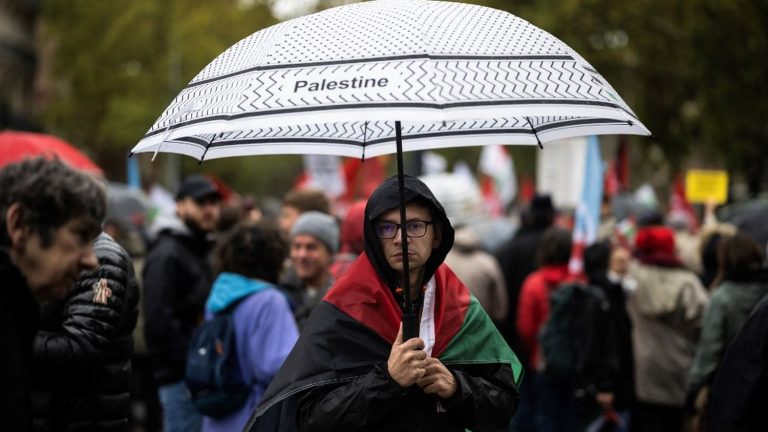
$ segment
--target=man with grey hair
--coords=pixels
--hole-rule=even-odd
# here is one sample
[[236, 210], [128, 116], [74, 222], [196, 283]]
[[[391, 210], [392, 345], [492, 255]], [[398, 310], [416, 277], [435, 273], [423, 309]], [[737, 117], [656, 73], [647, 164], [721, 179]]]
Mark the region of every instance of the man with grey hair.
[[290, 257], [293, 268], [301, 282], [299, 289], [288, 291], [295, 308], [295, 317], [300, 329], [317, 303], [321, 300], [334, 281], [331, 275], [330, 268], [335, 254], [338, 250], [339, 244], [339, 229], [337, 221], [330, 215], [316, 211], [309, 211], [301, 215], [292, 226], [290, 233]]
[[66, 166], [61, 161], [36, 158], [9, 165], [0, 170], [0, 271], [0, 346], [4, 346], [0, 359], [0, 414], [4, 429], [18, 431], [31, 429], [29, 397], [29, 365], [31, 361], [33, 339], [39, 324], [38, 301], [55, 300], [64, 297], [83, 271], [96, 268], [97, 262], [91, 242], [100, 232], [106, 206], [105, 191], [91, 178]]

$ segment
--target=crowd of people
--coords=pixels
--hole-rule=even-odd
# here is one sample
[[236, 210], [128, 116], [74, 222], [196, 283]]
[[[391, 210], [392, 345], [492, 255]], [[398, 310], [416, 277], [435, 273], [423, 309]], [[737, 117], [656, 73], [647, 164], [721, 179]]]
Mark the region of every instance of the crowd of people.
[[[350, 203], [340, 215], [322, 190], [296, 189], [284, 195], [278, 212], [260, 211], [252, 202], [225, 209], [218, 184], [203, 175], [185, 177], [175, 194], [175, 210], [142, 227], [109, 212], [104, 182], [54, 160], [32, 159], [0, 168], [0, 336], [8, 351], [0, 359], [2, 418], [9, 430], [157, 430], [174, 431], [285, 430], [594, 431], [767, 430], [760, 408], [766, 406], [768, 274], [764, 246], [734, 227], [717, 221], [710, 213], [698, 231], [646, 208], [633, 215], [637, 233], [629, 236], [617, 229], [607, 204], [600, 240], [582, 250], [583, 272], [569, 268], [574, 248], [567, 219], [548, 195], [537, 195], [518, 209], [520, 225], [515, 234], [488, 251], [470, 220], [456, 216], [418, 177], [404, 177], [405, 207], [401, 207], [396, 176], [383, 181], [368, 199]], [[414, 307], [416, 335], [403, 316]]]

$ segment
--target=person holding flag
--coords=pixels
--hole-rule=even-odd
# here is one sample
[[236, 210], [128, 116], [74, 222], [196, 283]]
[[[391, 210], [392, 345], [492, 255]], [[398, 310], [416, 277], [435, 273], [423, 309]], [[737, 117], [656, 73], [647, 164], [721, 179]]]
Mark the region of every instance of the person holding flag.
[[[298, 342], [269, 388], [246, 428], [251, 431], [334, 430], [396, 431], [415, 430], [424, 431], [505, 430], [516, 410], [522, 370], [517, 358], [469, 290], [443, 262], [453, 244], [454, 232], [443, 208], [426, 185], [415, 177], [404, 176], [406, 222], [401, 226], [397, 176], [387, 179], [374, 191], [365, 208], [364, 230], [365, 250], [313, 311]], [[410, 296], [420, 316], [419, 338], [403, 338], [402, 319], [406, 294]], [[401, 242], [408, 240], [408, 273], [404, 271]], [[407, 276], [412, 288], [408, 294], [401, 289]]]

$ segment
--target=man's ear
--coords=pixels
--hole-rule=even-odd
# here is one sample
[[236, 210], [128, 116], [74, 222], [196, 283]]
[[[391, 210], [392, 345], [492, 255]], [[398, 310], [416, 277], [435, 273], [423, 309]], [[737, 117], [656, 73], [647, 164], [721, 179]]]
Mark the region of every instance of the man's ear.
[[438, 223], [434, 225], [434, 234], [435, 232], [432, 249], [435, 249], [439, 247], [442, 242], [442, 225]]
[[15, 248], [23, 242], [26, 236], [26, 230], [22, 222], [22, 213], [23, 211], [19, 203], [13, 203], [8, 209], [6, 213], [5, 224], [7, 233], [11, 244], [11, 248]]
[[181, 199], [183, 200], [177, 200], [176, 203], [176, 214], [180, 217], [185, 214], [186, 206], [185, 200]]

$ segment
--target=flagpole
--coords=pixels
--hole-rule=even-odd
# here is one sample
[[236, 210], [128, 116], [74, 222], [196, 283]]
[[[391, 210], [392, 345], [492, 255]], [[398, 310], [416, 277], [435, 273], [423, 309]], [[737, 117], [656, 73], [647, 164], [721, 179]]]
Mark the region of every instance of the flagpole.
[[397, 160], [399, 192], [400, 212], [400, 224], [401, 246], [403, 265], [403, 293], [404, 299], [403, 322], [403, 341], [413, 338], [418, 337], [419, 330], [417, 313], [414, 311], [413, 304], [410, 293], [410, 276], [408, 246], [408, 239], [406, 229], [406, 214], [403, 164], [402, 134], [400, 121], [395, 121]]

